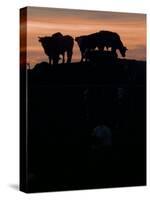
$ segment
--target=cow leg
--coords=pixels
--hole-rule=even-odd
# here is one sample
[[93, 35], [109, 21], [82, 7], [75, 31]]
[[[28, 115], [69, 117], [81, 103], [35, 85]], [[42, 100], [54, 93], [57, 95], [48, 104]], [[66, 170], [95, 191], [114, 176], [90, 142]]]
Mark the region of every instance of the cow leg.
[[53, 64], [58, 64], [59, 59], [59, 55], [54, 55], [53, 58]]
[[104, 46], [98, 46], [98, 50], [100, 51], [104, 51]]
[[51, 56], [47, 57], [49, 58], [49, 65], [51, 65]]
[[72, 51], [68, 51], [67, 54], [67, 63], [70, 63], [71, 61], [73, 52]]
[[65, 53], [63, 52], [62, 56], [63, 54], [63, 63], [65, 63]]
[[110, 50], [109, 49], [108, 45], [107, 47], [106, 45], [106, 51]]
[[84, 56], [84, 52], [82, 50], [81, 54], [81, 58], [80, 62], [83, 62]]
[[85, 61], [87, 62], [88, 61], [88, 57], [90, 50], [91, 49], [86, 49], [84, 55]]
[[112, 47], [112, 53], [117, 59], [118, 56], [116, 50], [117, 49]]

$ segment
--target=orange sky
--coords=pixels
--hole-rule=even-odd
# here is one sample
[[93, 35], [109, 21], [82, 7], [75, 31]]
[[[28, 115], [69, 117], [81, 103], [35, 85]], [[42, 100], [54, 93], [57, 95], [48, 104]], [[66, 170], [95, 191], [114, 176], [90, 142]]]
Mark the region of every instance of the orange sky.
[[[90, 11], [61, 9], [41, 8], [29, 7], [27, 11], [27, 62], [31, 63], [32, 68], [36, 63], [43, 61], [48, 61], [48, 57], [44, 53], [43, 49], [41, 45], [38, 41], [38, 36], [49, 36], [56, 32], [61, 32], [63, 35], [68, 34], [74, 37], [82, 35], [86, 35], [102, 30], [107, 30], [116, 32], [119, 34], [124, 45], [128, 47], [127, 58], [134, 59], [142, 60], [146, 60], [146, 15], [142, 14], [118, 13], [112, 12]], [[75, 41], [73, 57], [71, 61], [80, 61], [80, 51]], [[118, 53], [119, 57], [121, 55]]]

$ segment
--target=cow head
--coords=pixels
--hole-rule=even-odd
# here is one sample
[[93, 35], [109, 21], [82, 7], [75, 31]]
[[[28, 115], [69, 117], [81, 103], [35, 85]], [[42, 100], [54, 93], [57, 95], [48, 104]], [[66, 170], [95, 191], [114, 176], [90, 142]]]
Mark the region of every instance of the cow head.
[[50, 55], [52, 50], [52, 44], [51, 37], [44, 36], [46, 37], [38, 37], [38, 40], [41, 44], [43, 48], [46, 55]]
[[124, 57], [126, 56], [126, 52], [128, 49], [124, 46], [123, 45], [120, 49], [120, 52], [123, 58]]
[[46, 37], [38, 37], [38, 40], [43, 46], [46, 42]]
[[38, 41], [41, 42], [43, 41], [43, 38], [42, 37], [38, 37]]
[[51, 41], [51, 37], [44, 36], [46, 37], [38, 37], [39, 41], [39, 42], [44, 43], [50, 42]]

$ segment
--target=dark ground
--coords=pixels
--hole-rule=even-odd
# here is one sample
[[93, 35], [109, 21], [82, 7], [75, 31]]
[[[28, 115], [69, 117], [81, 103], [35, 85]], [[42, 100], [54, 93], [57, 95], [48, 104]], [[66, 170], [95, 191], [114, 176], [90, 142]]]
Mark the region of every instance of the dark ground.
[[[146, 62], [133, 60], [123, 60], [119, 59], [109, 61], [105, 60], [95, 64], [94, 62], [82, 63], [61, 64], [53, 66], [43, 63], [30, 70], [26, 73], [28, 82], [28, 93], [27, 112], [28, 118], [27, 122], [28, 126], [27, 146], [28, 150], [27, 156], [28, 160], [27, 175], [27, 183], [26, 192], [34, 192], [82, 189], [112, 187], [133, 186], [146, 185]], [[98, 125], [105, 125], [111, 130], [112, 136], [112, 145], [105, 146], [96, 142], [92, 135], [93, 129]], [[22, 69], [21, 74], [21, 84], [25, 77], [25, 73]], [[20, 94], [25, 95], [25, 90]]]

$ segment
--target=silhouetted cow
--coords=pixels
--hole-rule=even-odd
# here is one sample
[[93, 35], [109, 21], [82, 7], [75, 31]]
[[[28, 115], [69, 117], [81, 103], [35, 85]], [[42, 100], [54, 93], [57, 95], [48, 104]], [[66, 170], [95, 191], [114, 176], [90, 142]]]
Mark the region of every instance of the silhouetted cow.
[[65, 61], [65, 51], [67, 54], [67, 63], [70, 63], [72, 58], [73, 50], [74, 41], [72, 37], [68, 35], [63, 36], [60, 32], [54, 34], [50, 37], [39, 37], [39, 42], [41, 42], [42, 46], [44, 49], [45, 54], [49, 57], [49, 61], [50, 65], [52, 60], [53, 62], [53, 64], [58, 64], [59, 58], [60, 60], [59, 56], [62, 55], [63, 57], [63, 64]]
[[119, 35], [117, 33], [108, 31], [101, 31], [89, 35], [79, 36], [81, 37], [76, 37], [75, 40], [78, 44], [80, 49], [81, 55], [81, 61], [83, 61], [84, 57], [86, 61], [86, 52], [93, 50], [97, 48], [102, 51], [103, 51], [106, 46], [107, 50], [108, 50], [109, 46], [114, 56], [116, 54], [116, 50], [118, 49], [123, 57], [125, 57], [125, 54], [127, 49], [123, 44], [121, 40]]

